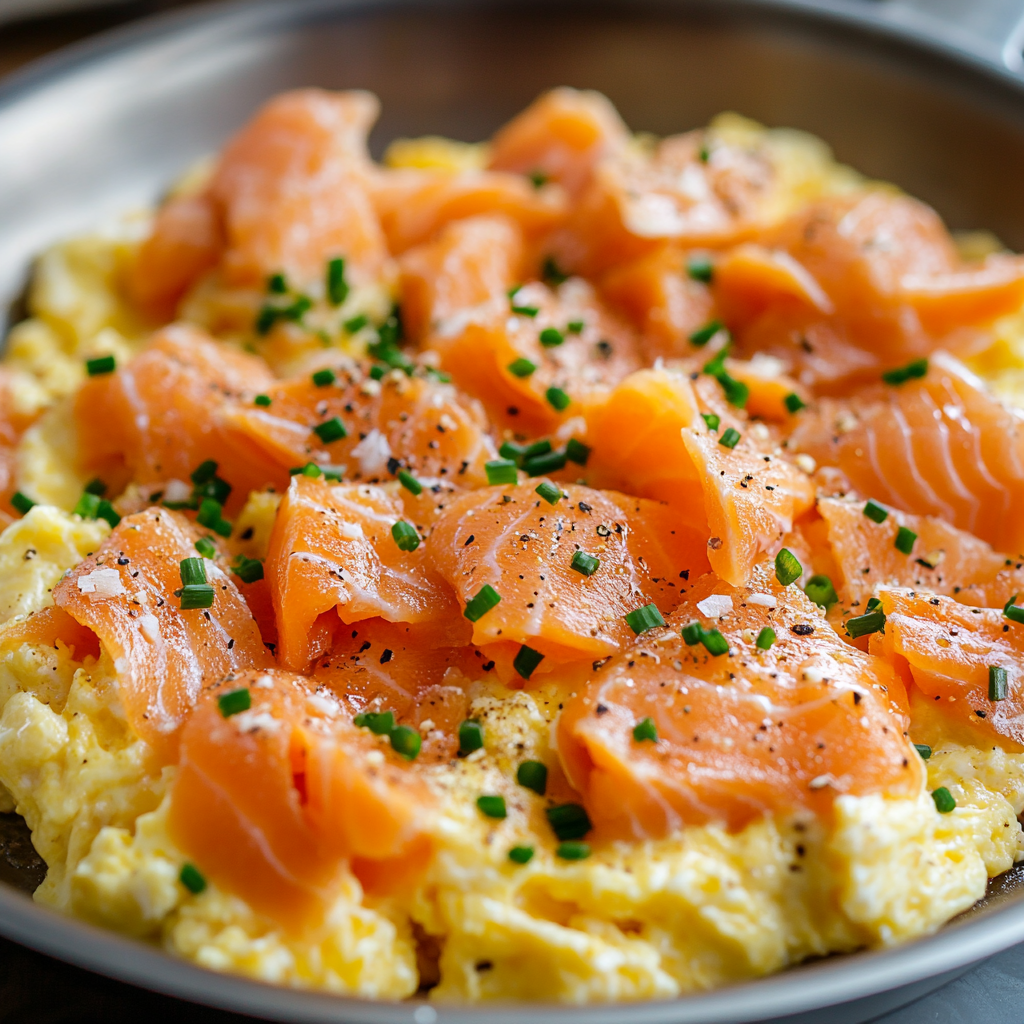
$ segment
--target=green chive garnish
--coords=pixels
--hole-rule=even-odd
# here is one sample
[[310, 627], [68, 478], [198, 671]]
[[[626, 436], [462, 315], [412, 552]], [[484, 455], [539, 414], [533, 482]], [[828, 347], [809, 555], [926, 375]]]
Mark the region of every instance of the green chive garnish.
[[399, 549], [403, 551], [410, 552], [415, 551], [418, 547], [420, 543], [420, 538], [418, 533], [414, 527], [407, 522], [400, 520], [393, 524], [391, 531], [394, 540]]
[[557, 328], [549, 327], [540, 332], [539, 337], [540, 344], [545, 348], [556, 347], [564, 343], [564, 335]]
[[701, 414], [709, 430], [716, 431], [720, 425], [721, 420], [719, 415], [712, 413], [707, 413], [705, 414]]
[[252, 584], [264, 578], [264, 564], [259, 558], [251, 558], [239, 553], [232, 562], [232, 571], [246, 584]]
[[222, 504], [212, 498], [205, 498], [200, 504], [196, 520], [199, 525], [204, 526], [221, 536], [228, 537], [231, 533], [231, 524], [222, 517]]
[[501, 597], [491, 585], [485, 584], [472, 599], [468, 602], [464, 611], [464, 617], [473, 622], [477, 621], [500, 602]]
[[333, 370], [326, 368], [315, 372], [311, 377], [313, 384], [318, 387], [326, 387], [334, 384], [336, 380], [336, 376]]
[[567, 332], [577, 335], [581, 334], [585, 327], [584, 321], [580, 320], [572, 321], [567, 323], [566, 328]]
[[719, 440], [720, 445], [731, 449], [735, 448], [741, 437], [741, 433], [734, 428], [730, 427], [725, 430]]
[[527, 474], [532, 477], [556, 472], [565, 466], [567, 456], [565, 451], [550, 451], [531, 456], [528, 449], [521, 466]]
[[218, 553], [214, 541], [209, 537], [203, 537], [195, 542], [195, 548], [203, 557], [212, 560], [216, 558]]
[[107, 490], [107, 485], [98, 477], [87, 483], [84, 489], [85, 493], [97, 495], [102, 498], [105, 494]]
[[988, 700], [993, 701], [998, 701], [1006, 699], [1008, 692], [1008, 673], [1004, 666], [989, 666]]
[[546, 765], [538, 761], [524, 761], [519, 765], [516, 776], [518, 784], [533, 791], [541, 796], [545, 795], [548, 772]]
[[180, 606], [182, 610], [206, 609], [212, 607], [215, 595], [214, 588], [208, 584], [190, 584], [184, 586], [181, 591]]
[[561, 271], [553, 257], [548, 256], [544, 260], [542, 266], [542, 277], [545, 282], [553, 286], [557, 286], [563, 283], [567, 280], [569, 275]]
[[932, 750], [931, 746], [924, 744], [919, 744], [915, 743], [914, 746], [916, 750], [923, 760], [929, 760], [932, 755]]
[[481, 723], [476, 718], [462, 721], [459, 727], [459, 754], [465, 756], [484, 746], [484, 735]]
[[248, 688], [242, 687], [222, 693], [217, 700], [219, 710], [224, 719], [251, 709], [251, 695]]
[[657, 742], [657, 731], [655, 723], [651, 717], [646, 717], [634, 726], [632, 733], [634, 741], [639, 742], [651, 741], [652, 742]]
[[1014, 594], [1005, 604], [1003, 610], [1003, 616], [1019, 624], [1024, 624], [1024, 607], [1019, 606], [1015, 603], [1018, 595]]
[[700, 622], [694, 621], [681, 628], [681, 636], [688, 646], [694, 646], [700, 642], [703, 634], [703, 628]]
[[549, 178], [547, 174], [540, 170], [536, 169], [529, 173], [528, 177], [534, 188], [538, 189], [548, 182]]
[[702, 630], [701, 642], [710, 655], [717, 657], [726, 654], [729, 652], [729, 645], [727, 641], [718, 629]]
[[351, 318], [343, 323], [344, 330], [349, 334], [353, 334], [365, 327], [368, 323], [368, 317], [363, 313]]
[[571, 438], [566, 444], [565, 455], [568, 460], [582, 466], [586, 465], [591, 453], [591, 448], [587, 445], [575, 438]]
[[347, 430], [340, 418], [336, 416], [314, 427], [313, 430], [324, 444], [328, 444], [347, 437]]
[[259, 311], [254, 324], [254, 328], [257, 334], [264, 336], [269, 333], [276, 323], [279, 315], [278, 310], [272, 306], [263, 306]]
[[101, 499], [98, 495], [88, 493], [84, 493], [78, 501], [73, 510], [73, 514], [78, 515], [84, 518], [96, 519]]
[[517, 864], [522, 865], [528, 863], [532, 858], [534, 854], [534, 848], [529, 846], [515, 846], [509, 850], [508, 855], [509, 860]]
[[376, 735], [390, 735], [396, 728], [393, 710], [379, 712], [364, 712], [356, 715], [353, 720], [356, 727], [367, 728]]
[[259, 407], [268, 407], [272, 404], [272, 400], [270, 396], [266, 394], [257, 394], [254, 399], [254, 404]]
[[514, 376], [521, 379], [528, 377], [534, 373], [537, 369], [536, 364], [524, 357], [519, 357], [507, 366], [507, 370]]
[[511, 310], [514, 314], [523, 315], [531, 318], [536, 317], [539, 312], [539, 308], [532, 306], [518, 305], [514, 303], [511, 306]]
[[714, 268], [710, 259], [705, 256], [691, 255], [687, 262], [687, 273], [691, 279], [708, 284], [712, 282], [714, 274]]
[[87, 375], [94, 376], [108, 374], [114, 372], [116, 365], [115, 355], [106, 355], [87, 360], [85, 364]]
[[851, 618], [845, 622], [845, 630], [851, 638], [855, 638], [883, 631], [887, 619], [883, 611], [873, 610], [862, 615]]
[[585, 576], [591, 576], [596, 572], [600, 565], [600, 559], [581, 550], [576, 550], [573, 555], [570, 566], [574, 570]]
[[885, 521], [889, 514], [887, 510], [873, 500], [868, 500], [863, 509], [863, 514], [874, 522], [879, 524]]
[[655, 603], [649, 604], [626, 614], [624, 619], [636, 635], [656, 627], [665, 626], [665, 621]]
[[535, 492], [548, 503], [552, 505], [557, 504], [563, 494], [558, 487], [548, 481], [544, 481], [535, 488]]
[[918, 535], [907, 527], [900, 526], [896, 535], [894, 543], [895, 548], [905, 555], [910, 555], [912, 551]]
[[349, 292], [349, 287], [345, 279], [345, 262], [343, 258], [338, 257], [328, 260], [326, 271], [326, 288], [329, 301], [336, 306], [341, 305], [347, 297]]
[[517, 467], [514, 461], [505, 459], [487, 460], [485, 467], [488, 483], [492, 485], [499, 485], [516, 484], [518, 480]]
[[180, 576], [183, 586], [199, 585], [208, 583], [203, 558], [190, 557], [182, 560], [179, 567]]
[[562, 412], [570, 405], [571, 399], [567, 392], [560, 388], [552, 386], [547, 389], [545, 395], [547, 402], [557, 411]]
[[806, 403], [794, 391], [785, 396], [783, 401], [786, 408], [789, 413], [794, 414], [806, 407]]
[[708, 343], [724, 326], [719, 320], [713, 320], [702, 327], [696, 330], [689, 335], [689, 341], [694, 345], [698, 347], [702, 347]]
[[504, 797], [500, 795], [483, 795], [477, 798], [476, 803], [479, 810], [487, 817], [494, 819], [501, 820], [507, 818], [507, 811]]
[[807, 597], [811, 599], [815, 604], [827, 609], [838, 601], [838, 597], [831, 579], [826, 575], [814, 575], [808, 581], [804, 591]]
[[423, 490], [423, 486], [412, 474], [405, 470], [400, 470], [397, 474], [397, 478], [402, 486], [408, 491], [415, 496], [419, 496]]
[[421, 749], [422, 741], [420, 734], [415, 730], [407, 726], [397, 726], [392, 731], [390, 735], [391, 746], [398, 754], [410, 761], [417, 757]]
[[269, 276], [267, 282], [267, 291], [272, 294], [285, 294], [288, 290], [287, 282], [284, 273], [276, 273]]
[[738, 408], [744, 408], [749, 398], [749, 385], [735, 379], [724, 370], [717, 373], [717, 378], [729, 403]]
[[931, 793], [938, 812], [944, 814], [950, 813], [956, 806], [956, 801], [947, 787], [939, 787]]
[[788, 586], [795, 582], [802, 575], [803, 567], [794, 554], [788, 548], [782, 548], [775, 558], [776, 576], [779, 583], [783, 586]]
[[179, 874], [179, 881], [190, 892], [195, 895], [201, 894], [207, 887], [207, 883], [204, 877], [194, 865], [190, 863], [185, 863], [182, 867]]
[[564, 860], [574, 861], [588, 858], [591, 854], [591, 848], [587, 843], [576, 841], [561, 842], [556, 849], [556, 856]]
[[543, 654], [523, 644], [513, 660], [513, 668], [521, 678], [528, 680], [544, 658]]
[[303, 466], [292, 472], [292, 475], [301, 475], [308, 478], [317, 479], [322, 475], [322, 470], [318, 465], [312, 462], [308, 462]]
[[775, 631], [771, 627], [767, 627], [762, 628], [757, 637], [754, 645], [761, 650], [768, 650], [773, 646], [777, 639]]
[[927, 357], [912, 361], [904, 366], [887, 371], [882, 374], [882, 380], [887, 384], [894, 386], [900, 385], [912, 379], [925, 377], [928, 370], [928, 362]]
[[569, 803], [546, 808], [545, 812], [550, 825], [557, 838], [561, 841], [582, 839], [592, 828], [592, 824], [584, 807], [574, 803]]
[[205, 460], [190, 474], [190, 478], [195, 485], [200, 486], [210, 483], [215, 479], [219, 464], [213, 460]]

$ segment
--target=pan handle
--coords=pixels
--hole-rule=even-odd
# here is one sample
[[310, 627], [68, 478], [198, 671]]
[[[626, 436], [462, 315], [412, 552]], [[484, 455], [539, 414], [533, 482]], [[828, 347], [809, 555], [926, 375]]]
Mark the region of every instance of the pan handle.
[[1024, 2], [1020, 0], [876, 0], [878, 14], [882, 20], [909, 31], [924, 33], [946, 48], [962, 54], [966, 52], [975, 58], [1000, 70], [1024, 77]]

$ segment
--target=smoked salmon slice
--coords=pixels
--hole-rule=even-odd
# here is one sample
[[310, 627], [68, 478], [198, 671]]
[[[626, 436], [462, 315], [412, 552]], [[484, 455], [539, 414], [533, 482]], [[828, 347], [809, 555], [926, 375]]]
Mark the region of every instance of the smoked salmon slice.
[[[682, 827], [718, 822], [735, 831], [760, 816], [810, 811], [827, 818], [837, 794], [912, 796], [920, 790], [923, 770], [906, 737], [906, 695], [898, 675], [884, 660], [847, 647], [816, 608], [794, 587], [783, 588], [776, 582], [772, 563], [762, 563], [745, 586], [734, 587], [708, 575], [691, 588], [666, 627], [645, 633], [635, 646], [601, 667], [566, 705], [557, 725], [558, 752], [570, 781], [581, 794], [599, 836], [638, 839], [662, 837]], [[712, 653], [700, 640], [689, 646], [679, 631], [695, 621], [703, 631], [718, 630]], [[756, 642], [768, 628], [776, 638], [766, 650]]]
[[998, 401], [980, 380], [949, 355], [939, 352], [918, 368], [925, 376], [896, 385], [878, 385], [847, 400], [822, 400], [816, 410], [801, 412], [789, 441], [789, 451], [808, 453], [821, 465], [839, 468], [859, 494], [913, 514], [935, 516], [1013, 556], [1024, 550], [1024, 523], [1018, 513], [1024, 496], [1024, 437], [1021, 414]]
[[[347, 624], [378, 616], [392, 622], [434, 623], [442, 637], [447, 632], [468, 638], [469, 629], [462, 627], [453, 591], [431, 565], [421, 544], [411, 551], [401, 548], [391, 529], [405, 518], [400, 498], [380, 488], [367, 485], [334, 485], [299, 475], [294, 478], [278, 510], [266, 560], [266, 572], [273, 598], [278, 636], [278, 660], [286, 669], [305, 670], [311, 660], [329, 649], [338, 619]], [[336, 608], [338, 618], [320, 619]]]
[[203, 687], [211, 685], [229, 672], [268, 666], [271, 661], [253, 617], [232, 579], [216, 562], [204, 558], [205, 575], [213, 590], [213, 605], [208, 609], [182, 609], [179, 594], [182, 588], [181, 561], [198, 556], [194, 543], [200, 535], [182, 515], [163, 509], [153, 509], [124, 518], [95, 553], [67, 573], [52, 590], [55, 607], [95, 635], [113, 661], [127, 720], [136, 734], [148, 742], [161, 763], [172, 763], [176, 757], [179, 732]]
[[935, 704], [940, 713], [959, 722], [977, 735], [977, 744], [984, 747], [994, 736], [1024, 749], [1024, 690], [1019, 669], [1024, 661], [1024, 627], [1007, 618], [1001, 609], [969, 607], [950, 598], [925, 591], [883, 587], [877, 592], [885, 615], [885, 631], [871, 635], [870, 649], [907, 671], [915, 687]]
[[[500, 488], [485, 488], [456, 498], [435, 523], [427, 544], [431, 561], [456, 592], [473, 623], [473, 642], [480, 646], [502, 641], [523, 644], [557, 661], [606, 656], [622, 648], [633, 634], [624, 616], [652, 602], [667, 614], [677, 603], [686, 579], [699, 575], [707, 566], [704, 538], [681, 521], [673, 509], [660, 503], [575, 485], [560, 485], [563, 496], [553, 505], [536, 494], [537, 482]], [[474, 598], [486, 587], [500, 596], [500, 602], [476, 618]]]
[[[234, 673], [207, 687], [182, 734], [180, 764], [171, 793], [170, 828], [176, 841], [206, 875], [294, 933], [322, 925], [325, 912], [350, 880], [352, 858], [385, 861], [395, 870], [406, 856], [422, 867], [429, 861], [430, 846], [420, 833], [425, 810], [431, 802], [428, 790], [371, 731], [354, 726], [349, 709], [326, 690], [315, 688], [308, 679], [277, 670]], [[232, 715], [231, 694], [244, 694], [246, 709]]]

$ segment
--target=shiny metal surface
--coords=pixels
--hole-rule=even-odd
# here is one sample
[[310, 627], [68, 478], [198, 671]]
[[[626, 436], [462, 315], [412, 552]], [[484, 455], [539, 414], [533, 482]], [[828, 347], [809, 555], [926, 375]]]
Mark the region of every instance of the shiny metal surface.
[[[364, 87], [379, 93], [385, 112], [371, 140], [376, 152], [397, 135], [440, 133], [468, 139], [483, 138], [546, 87], [561, 84], [600, 89], [611, 96], [632, 128], [667, 133], [693, 127], [721, 109], [734, 109], [768, 123], [806, 128], [831, 142], [840, 158], [877, 177], [892, 180], [935, 205], [955, 228], [990, 227], [1013, 247], [1024, 249], [1024, 94], [1021, 0], [647, 0], [635, 2], [492, 3], [488, 0], [280, 0], [169, 15], [71, 50], [13, 77], [0, 91], [0, 305], [18, 294], [34, 253], [52, 240], [154, 199], [179, 170], [218, 145], [268, 95], [291, 86]], [[620, 1024], [625, 1013], [637, 1024], [729, 1024], [770, 1019], [819, 1024], [857, 1024], [912, 1000], [984, 957], [1024, 939], [1024, 876], [1016, 871], [995, 882], [984, 904], [929, 939], [896, 950], [832, 958], [761, 981], [672, 1002], [585, 1008], [525, 1006], [464, 1009], [367, 1002], [273, 988], [209, 972], [166, 957], [157, 949], [60, 917], [34, 904], [14, 886], [27, 882], [32, 865], [21, 847], [23, 864], [0, 870], [0, 933], [76, 964], [163, 992], [272, 1019], [379, 1023]]]

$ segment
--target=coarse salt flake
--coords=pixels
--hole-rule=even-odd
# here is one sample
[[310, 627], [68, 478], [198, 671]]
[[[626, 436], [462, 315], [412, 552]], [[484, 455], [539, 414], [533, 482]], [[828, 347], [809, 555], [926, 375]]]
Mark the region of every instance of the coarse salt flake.
[[714, 618], [722, 616], [733, 611], [733, 602], [731, 597], [727, 595], [722, 595], [714, 594], [703, 600], [697, 603], [697, 608], [703, 615]]
[[386, 468], [392, 453], [387, 439], [378, 429], [374, 428], [352, 450], [352, 455], [359, 460], [361, 472], [365, 476], [373, 476], [381, 474]]
[[120, 574], [116, 569], [105, 567], [94, 570], [78, 578], [77, 583], [80, 592], [89, 596], [91, 601], [122, 595], [127, 593], [122, 583]]
[[192, 487], [183, 481], [178, 479], [171, 479], [165, 484], [163, 492], [163, 497], [165, 501], [174, 502], [181, 502], [189, 500], [192, 494]]
[[748, 604], [768, 608], [775, 608], [777, 604], [777, 600], [774, 596], [769, 594], [756, 593], [751, 595], [746, 599]]

